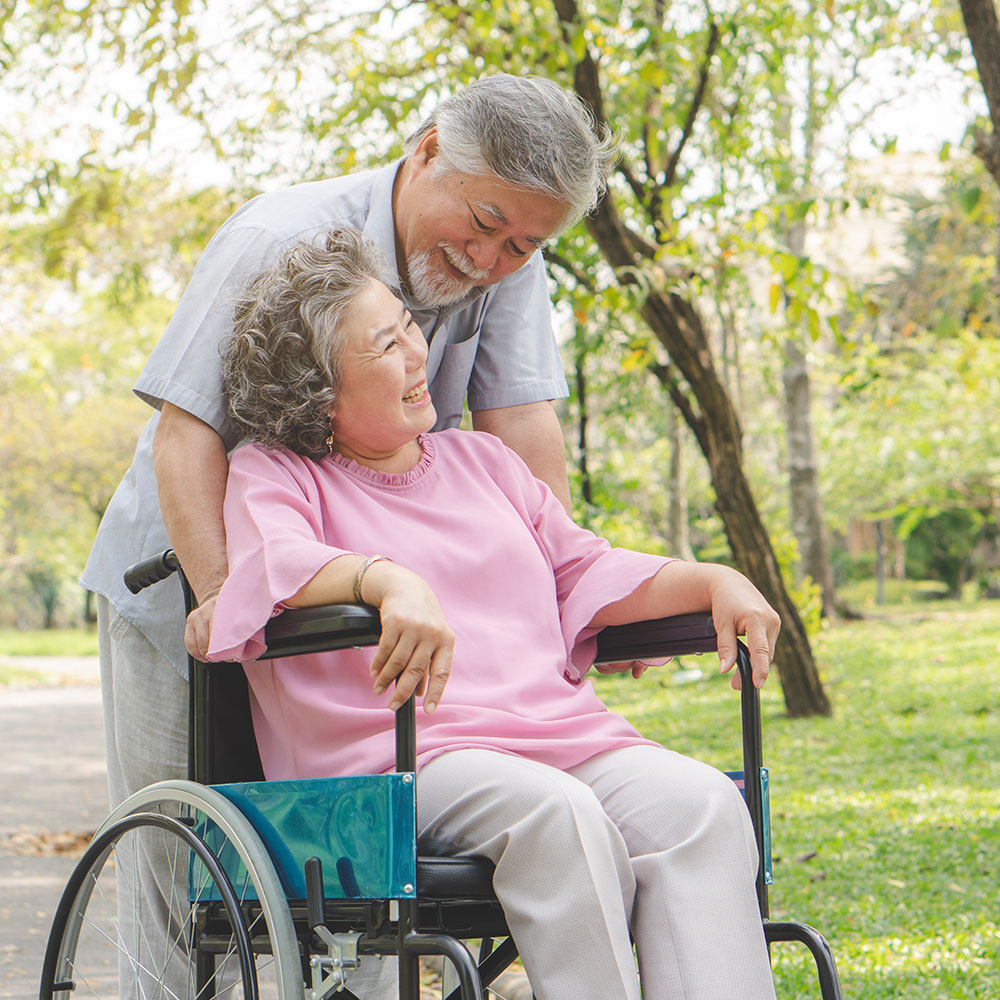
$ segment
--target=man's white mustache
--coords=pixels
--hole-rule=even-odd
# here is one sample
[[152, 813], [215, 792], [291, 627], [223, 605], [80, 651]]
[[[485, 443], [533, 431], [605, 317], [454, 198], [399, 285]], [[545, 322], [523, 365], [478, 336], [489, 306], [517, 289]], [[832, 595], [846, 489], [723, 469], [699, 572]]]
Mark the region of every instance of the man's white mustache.
[[453, 245], [446, 243], [439, 244], [449, 263], [464, 274], [471, 280], [485, 280], [489, 275], [489, 269], [477, 268], [472, 258]]

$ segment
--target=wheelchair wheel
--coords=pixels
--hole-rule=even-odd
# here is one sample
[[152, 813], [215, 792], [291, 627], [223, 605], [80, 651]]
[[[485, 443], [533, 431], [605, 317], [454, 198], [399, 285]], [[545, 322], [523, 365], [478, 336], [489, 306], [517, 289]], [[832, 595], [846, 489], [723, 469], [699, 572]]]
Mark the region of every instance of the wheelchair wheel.
[[[252, 1000], [303, 1000], [302, 964], [287, 901], [269, 856], [249, 823], [236, 807], [212, 788], [181, 780], [152, 785], [129, 798], [103, 823], [66, 888], [51, 931], [43, 971], [40, 1000], [70, 1000], [71, 991], [90, 997], [153, 1000], [210, 1000], [215, 997]], [[156, 900], [139, 891], [140, 875], [149, 856], [155, 856], [162, 879]]]

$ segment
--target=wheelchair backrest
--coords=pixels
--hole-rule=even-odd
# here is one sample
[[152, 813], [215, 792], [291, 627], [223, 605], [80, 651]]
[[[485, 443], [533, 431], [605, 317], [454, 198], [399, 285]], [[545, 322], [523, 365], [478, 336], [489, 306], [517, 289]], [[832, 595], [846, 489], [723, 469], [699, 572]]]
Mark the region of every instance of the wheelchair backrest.
[[265, 780], [253, 728], [247, 681], [241, 665], [237, 663], [204, 664], [195, 661], [190, 664], [192, 682], [189, 712], [190, 729], [189, 760], [189, 776], [194, 780], [207, 784], [216, 784]]

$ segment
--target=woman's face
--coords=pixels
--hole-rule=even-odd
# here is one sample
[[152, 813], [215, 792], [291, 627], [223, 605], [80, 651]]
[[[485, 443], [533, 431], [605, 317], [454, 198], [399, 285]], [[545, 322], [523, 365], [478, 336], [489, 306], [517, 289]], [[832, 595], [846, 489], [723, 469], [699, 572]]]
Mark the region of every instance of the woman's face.
[[427, 355], [427, 346], [423, 334], [401, 302], [382, 283], [373, 280], [358, 296], [343, 318], [346, 342], [340, 362], [341, 381], [332, 417], [335, 450], [363, 464], [391, 471], [404, 471], [414, 464], [416, 436], [431, 429], [437, 417], [428, 392], [424, 367]]

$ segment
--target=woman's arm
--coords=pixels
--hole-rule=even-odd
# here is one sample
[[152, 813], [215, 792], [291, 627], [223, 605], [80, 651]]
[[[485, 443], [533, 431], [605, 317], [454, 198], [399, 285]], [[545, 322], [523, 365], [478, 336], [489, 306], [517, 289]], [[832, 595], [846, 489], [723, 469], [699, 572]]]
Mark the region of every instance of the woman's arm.
[[[766, 682], [780, 626], [780, 619], [753, 584], [739, 572], [723, 565], [675, 560], [666, 565], [627, 596], [602, 608], [589, 624], [596, 628], [701, 611], [711, 611], [716, 628], [721, 672], [727, 672], [735, 665], [737, 652], [736, 636], [745, 636], [752, 664], [754, 685], [759, 688]], [[739, 674], [734, 676], [734, 687], [738, 687]]]
[[[424, 695], [423, 709], [430, 715], [436, 709], [450, 673], [454, 644], [454, 634], [447, 624], [437, 600], [429, 586], [416, 574], [386, 559], [371, 564], [364, 570], [359, 589], [365, 602], [379, 608], [383, 634], [371, 665], [375, 693], [380, 696], [395, 679], [396, 685], [389, 703], [390, 709], [395, 710], [402, 706], [413, 691]], [[312, 606], [330, 603], [350, 603], [355, 601], [355, 580], [367, 561], [364, 556], [346, 553], [329, 562], [285, 603], [290, 606]]]

